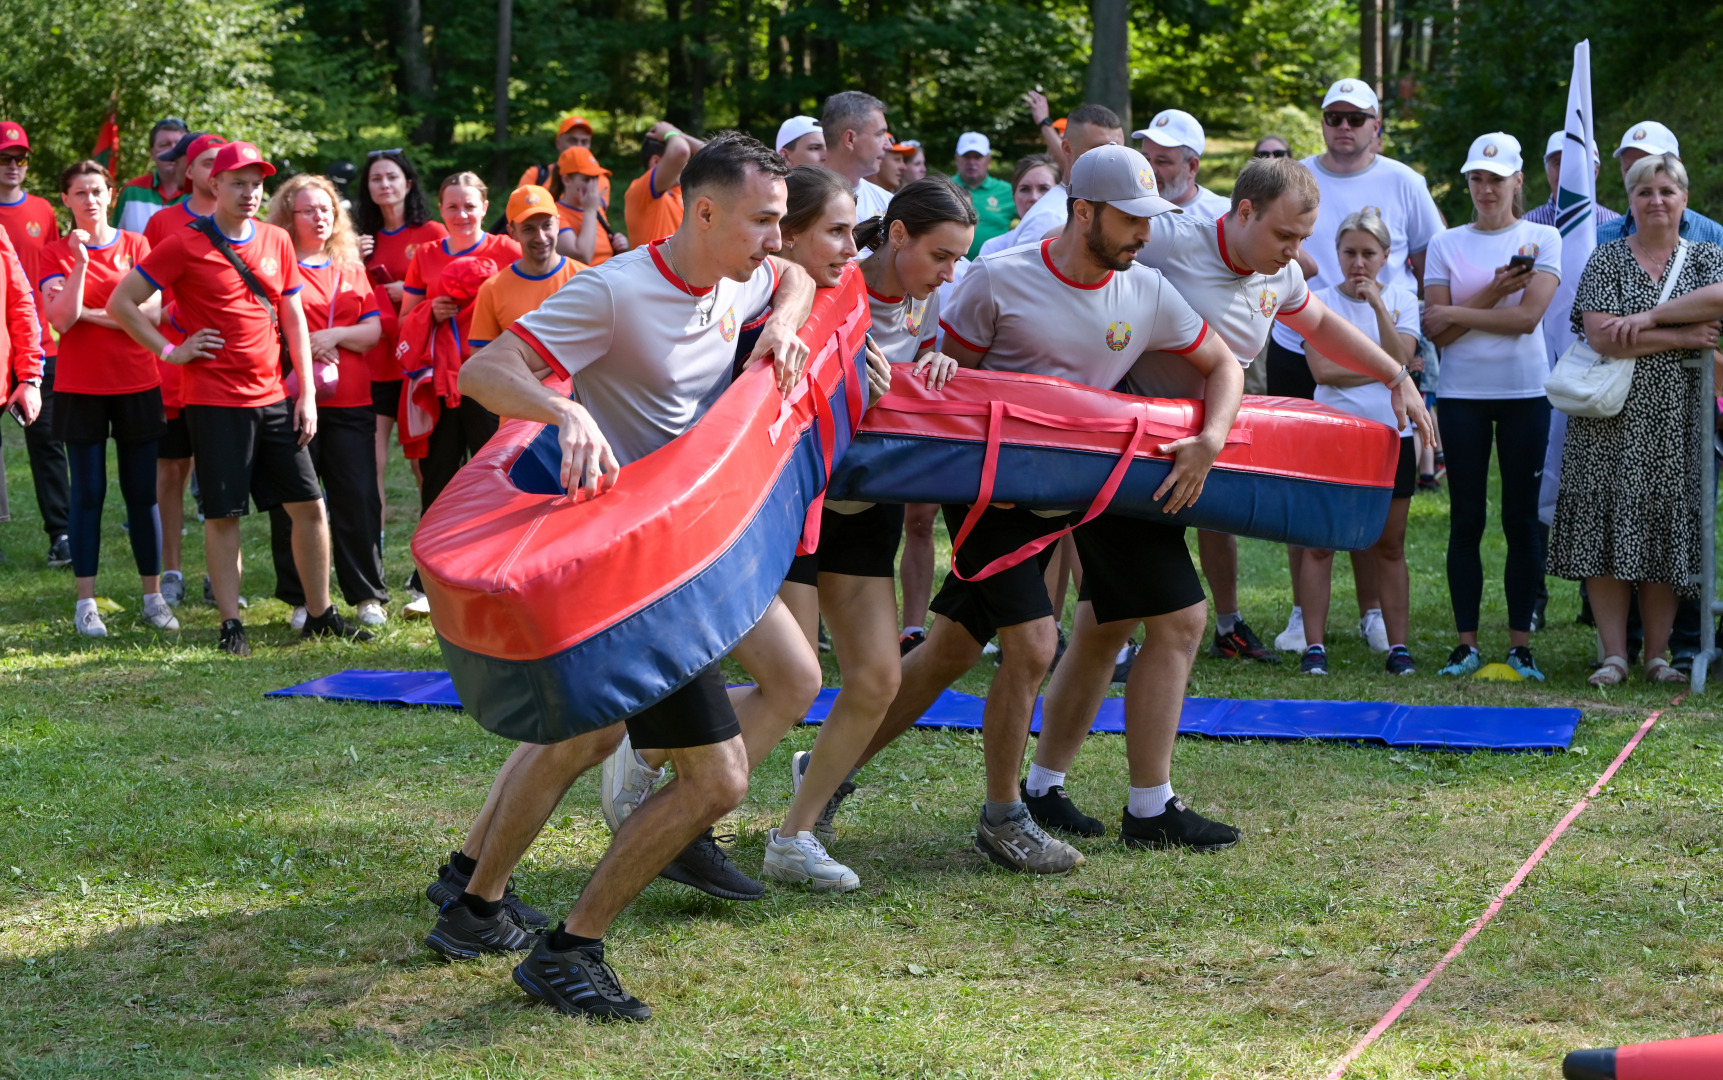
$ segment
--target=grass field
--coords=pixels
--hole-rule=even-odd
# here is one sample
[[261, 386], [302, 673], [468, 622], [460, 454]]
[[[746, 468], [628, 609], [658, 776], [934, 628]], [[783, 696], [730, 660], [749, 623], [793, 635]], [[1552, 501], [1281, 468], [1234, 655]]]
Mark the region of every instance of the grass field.
[[[977, 736], [912, 732], [864, 773], [833, 852], [863, 875], [862, 891], [828, 899], [775, 888], [755, 905], [722, 903], [660, 881], [613, 928], [610, 953], [626, 985], [658, 1010], [651, 1025], [599, 1028], [529, 1006], [499, 960], [449, 967], [420, 946], [434, 914], [420, 892], [443, 854], [459, 842], [508, 746], [457, 714], [262, 699], [263, 691], [347, 667], [440, 667], [427, 626], [393, 624], [375, 647], [297, 643], [272, 599], [265, 520], [246, 521], [251, 660], [220, 657], [213, 609], [188, 605], [179, 641], [160, 640], [133, 622], [138, 603], [112, 491], [100, 592], [127, 605], [103, 643], [74, 637], [70, 575], [41, 568], [44, 548], [17, 429], [6, 425], [13, 521], [0, 538], [0, 922], [0, 1077], [462, 1077], [1317, 1077], [1437, 959], [1668, 692], [1635, 681], [1606, 694], [1585, 687], [1590, 632], [1574, 628], [1575, 587], [1553, 583], [1552, 628], [1534, 639], [1548, 684], [1452, 683], [1432, 674], [1452, 644], [1442, 573], [1446, 496], [1417, 498], [1411, 540], [1418, 677], [1390, 682], [1350, 628], [1350, 583], [1337, 586], [1331, 678], [1202, 660], [1192, 694], [1575, 705], [1585, 711], [1573, 753], [1544, 756], [1404, 752], [1361, 746], [1180, 742], [1175, 785], [1196, 806], [1245, 828], [1244, 844], [1214, 856], [1126, 853], [1109, 840], [1083, 844], [1090, 861], [1069, 879], [1025, 880], [989, 868], [968, 850], [981, 783]], [[1711, 699], [1673, 709], [1500, 916], [1350, 1075], [1374, 1078], [1554, 1078], [1565, 1050], [1723, 1029], [1723, 732]], [[592, 775], [578, 782], [518, 874], [523, 895], [550, 911], [565, 911], [606, 842]], [[788, 797], [787, 756], [813, 739], [801, 730], [764, 765], [733, 824], [738, 862], [751, 872]], [[1116, 824], [1126, 782], [1121, 739], [1095, 736], [1069, 782], [1078, 803]], [[1244, 613], [1270, 635], [1286, 618], [1284, 556], [1267, 544], [1244, 544]], [[415, 500], [397, 461], [387, 550], [390, 581], [402, 581]], [[1486, 591], [1485, 658], [1507, 648], [1499, 584]], [[202, 546], [194, 524], [186, 562], [195, 591]], [[1500, 539], [1492, 534], [1486, 566], [1499, 583]], [[985, 666], [963, 688], [984, 688]]]

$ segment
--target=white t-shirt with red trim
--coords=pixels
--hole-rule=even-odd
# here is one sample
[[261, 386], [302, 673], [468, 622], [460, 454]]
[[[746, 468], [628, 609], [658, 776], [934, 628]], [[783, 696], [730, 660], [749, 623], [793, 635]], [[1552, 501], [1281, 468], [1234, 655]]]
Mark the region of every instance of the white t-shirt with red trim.
[[960, 283], [940, 320], [949, 341], [983, 353], [982, 369], [1041, 374], [1111, 391], [1145, 352], [1190, 353], [1209, 333], [1207, 324], [1158, 271], [1142, 266], [1111, 272], [1094, 284], [1078, 284], [1058, 273], [1050, 255], [1051, 239], [978, 258]]
[[731, 382], [738, 331], [768, 307], [779, 283], [776, 269], [768, 259], [744, 283], [722, 278], [715, 286], [695, 290], [673, 272], [661, 252], [664, 240], [632, 249], [579, 273], [536, 309], [517, 320], [510, 329], [572, 384], [571, 398], [588, 409], [622, 465], [638, 460], [690, 429]]
[[924, 300], [918, 301], [909, 296], [893, 297], [884, 296], [869, 288], [867, 292], [871, 319], [871, 337], [887, 360], [894, 363], [912, 363], [923, 348], [933, 348], [937, 335], [941, 290], [935, 290]]

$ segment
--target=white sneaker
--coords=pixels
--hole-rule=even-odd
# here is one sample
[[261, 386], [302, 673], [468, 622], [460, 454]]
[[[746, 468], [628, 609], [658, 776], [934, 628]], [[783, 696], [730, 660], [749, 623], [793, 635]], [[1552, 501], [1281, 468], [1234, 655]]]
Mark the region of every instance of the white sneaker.
[[380, 601], [372, 598], [361, 602], [358, 606], [357, 611], [358, 620], [362, 626], [378, 626], [385, 625], [388, 620], [387, 614]]
[[1295, 610], [1284, 630], [1276, 636], [1274, 643], [1277, 650], [1302, 654], [1307, 647], [1301, 612]]
[[74, 625], [78, 633], [84, 636], [100, 638], [107, 636], [107, 629], [93, 602], [87, 605], [80, 603], [75, 610]]
[[430, 605], [427, 597], [422, 594], [402, 608], [402, 617], [409, 620], [414, 620], [428, 618], [430, 614]]
[[294, 631], [302, 631], [305, 625], [308, 617], [307, 607], [303, 606], [297, 606], [292, 609], [289, 622], [290, 628]]
[[811, 751], [797, 751], [792, 756], [792, 774], [793, 796], [799, 793], [807, 767], [811, 762]]
[[1384, 654], [1388, 652], [1390, 646], [1383, 616], [1380, 610], [1372, 610], [1360, 619], [1359, 633], [1366, 641], [1371, 651], [1375, 653]]
[[812, 832], [803, 831], [788, 839], [781, 838], [778, 829], [772, 829], [768, 833], [761, 876], [775, 881], [806, 885], [814, 891], [848, 892], [859, 888], [859, 877], [854, 871], [833, 859]]
[[613, 833], [619, 829], [623, 821], [644, 802], [665, 774], [664, 768], [652, 769], [643, 765], [634, 752], [630, 739], [625, 735], [618, 747], [603, 764], [601, 776], [601, 809], [607, 824]]
[[178, 632], [181, 627], [171, 608], [163, 598], [158, 597], [153, 599], [146, 597], [143, 606], [143, 617], [146, 622], [157, 630], [165, 632]]
[[988, 656], [992, 656], [999, 653], [999, 648], [997, 644], [991, 640], [984, 645], [981, 655]]

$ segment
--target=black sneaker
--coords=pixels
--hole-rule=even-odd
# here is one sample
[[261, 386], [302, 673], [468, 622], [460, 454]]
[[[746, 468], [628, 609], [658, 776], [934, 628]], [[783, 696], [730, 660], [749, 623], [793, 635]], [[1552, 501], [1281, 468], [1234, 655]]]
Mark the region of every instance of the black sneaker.
[[1076, 808], [1062, 785], [1051, 785], [1046, 794], [1039, 797], [1031, 796], [1027, 790], [1026, 781], [1020, 779], [1020, 796], [1035, 821], [1045, 829], [1071, 836], [1087, 837], [1104, 836], [1105, 828], [1102, 821], [1084, 814]]
[[360, 626], [347, 624], [335, 606], [331, 604], [328, 610], [321, 615], [313, 616], [308, 615], [301, 633], [302, 640], [317, 637], [332, 637], [343, 638], [360, 643], [367, 643], [374, 640], [374, 635]]
[[[210, 578], [206, 575], [203, 579], [203, 600], [206, 605], [215, 606], [216, 602]], [[237, 607], [242, 610], [248, 610], [248, 600], [242, 595], [237, 598]]]
[[68, 535], [62, 535], [55, 538], [50, 545], [47, 557], [47, 567], [52, 568], [63, 568], [71, 565], [72, 559]]
[[550, 951], [546, 938], [541, 938], [531, 952], [513, 971], [514, 982], [531, 997], [567, 1016], [604, 1020], [646, 1021], [652, 1012], [648, 1006], [622, 989], [613, 970], [605, 961], [603, 942], [562, 952]]
[[[438, 876], [425, 890], [426, 898], [439, 909], [458, 899], [470, 883], [470, 875], [460, 873], [450, 864], [446, 863], [439, 867]], [[516, 892], [514, 879], [511, 875], [506, 884], [502, 903], [514, 922], [530, 931], [543, 931], [551, 925], [552, 920], [546, 915], [524, 902]]]
[[924, 629], [917, 627], [904, 631], [900, 636], [900, 656], [904, 656], [926, 641], [926, 634]]
[[1199, 852], [1217, 851], [1235, 845], [1240, 838], [1240, 831], [1234, 827], [1208, 819], [1190, 809], [1175, 795], [1167, 804], [1162, 814], [1147, 818], [1135, 818], [1127, 808], [1123, 814], [1120, 837], [1122, 843], [1131, 848], [1164, 848], [1180, 846]]
[[1217, 631], [1210, 648], [1210, 655], [1215, 658], [1234, 659], [1244, 659], [1267, 664], [1280, 664], [1280, 656], [1265, 646], [1242, 619], [1237, 619], [1230, 633], [1223, 635]]
[[823, 620], [819, 623], [817, 638], [818, 647], [820, 651], [831, 651], [832, 647], [831, 640]]
[[[718, 844], [718, 838], [710, 828], [692, 842], [661, 872], [659, 876], [685, 885], [719, 898], [740, 901], [758, 900], [765, 895], [765, 886], [735, 868], [728, 856]], [[721, 838], [726, 842], [735, 841], [734, 833]]]
[[1398, 676], [1416, 674], [1416, 669], [1413, 657], [1408, 648], [1404, 646], [1395, 646], [1390, 651], [1386, 659], [1385, 669], [1388, 674]]
[[1122, 660], [1117, 658], [1111, 680], [1112, 685], [1123, 685], [1127, 682], [1130, 672], [1139, 653], [1141, 647], [1133, 642], [1127, 645]]
[[238, 618], [222, 621], [220, 628], [220, 648], [223, 652], [240, 657], [249, 657], [251, 653], [244, 625]]
[[1302, 655], [1300, 663], [1300, 673], [1305, 675], [1324, 676], [1328, 675], [1328, 667], [1325, 649], [1319, 645], [1308, 646]]
[[484, 954], [501, 954], [530, 951], [539, 943], [539, 936], [516, 923], [507, 908], [501, 908], [497, 915], [487, 918], [478, 915], [457, 899], [444, 905], [434, 928], [423, 941], [428, 948], [453, 962], [475, 959]]
[[1061, 626], [1057, 631], [1057, 638], [1055, 655], [1049, 667], [1049, 673], [1056, 669], [1068, 646], [1068, 640], [1065, 632]]
[[835, 842], [836, 838], [834, 822], [835, 816], [845, 799], [856, 790], [856, 785], [848, 780], [844, 780], [827, 803], [816, 820], [814, 830], [816, 836], [827, 842]]

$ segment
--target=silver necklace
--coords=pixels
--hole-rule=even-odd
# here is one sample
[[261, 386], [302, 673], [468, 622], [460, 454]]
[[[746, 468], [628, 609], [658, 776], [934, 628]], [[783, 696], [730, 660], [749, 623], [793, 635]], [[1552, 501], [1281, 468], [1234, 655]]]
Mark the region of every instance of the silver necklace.
[[[715, 284], [704, 299], [697, 300], [695, 309], [700, 326], [707, 326], [713, 313], [717, 296], [717, 287]], [[666, 240], [663, 246], [665, 257], [671, 268], [686, 289], [692, 294], [692, 287], [682, 275], [675, 261], [670, 241]]]

